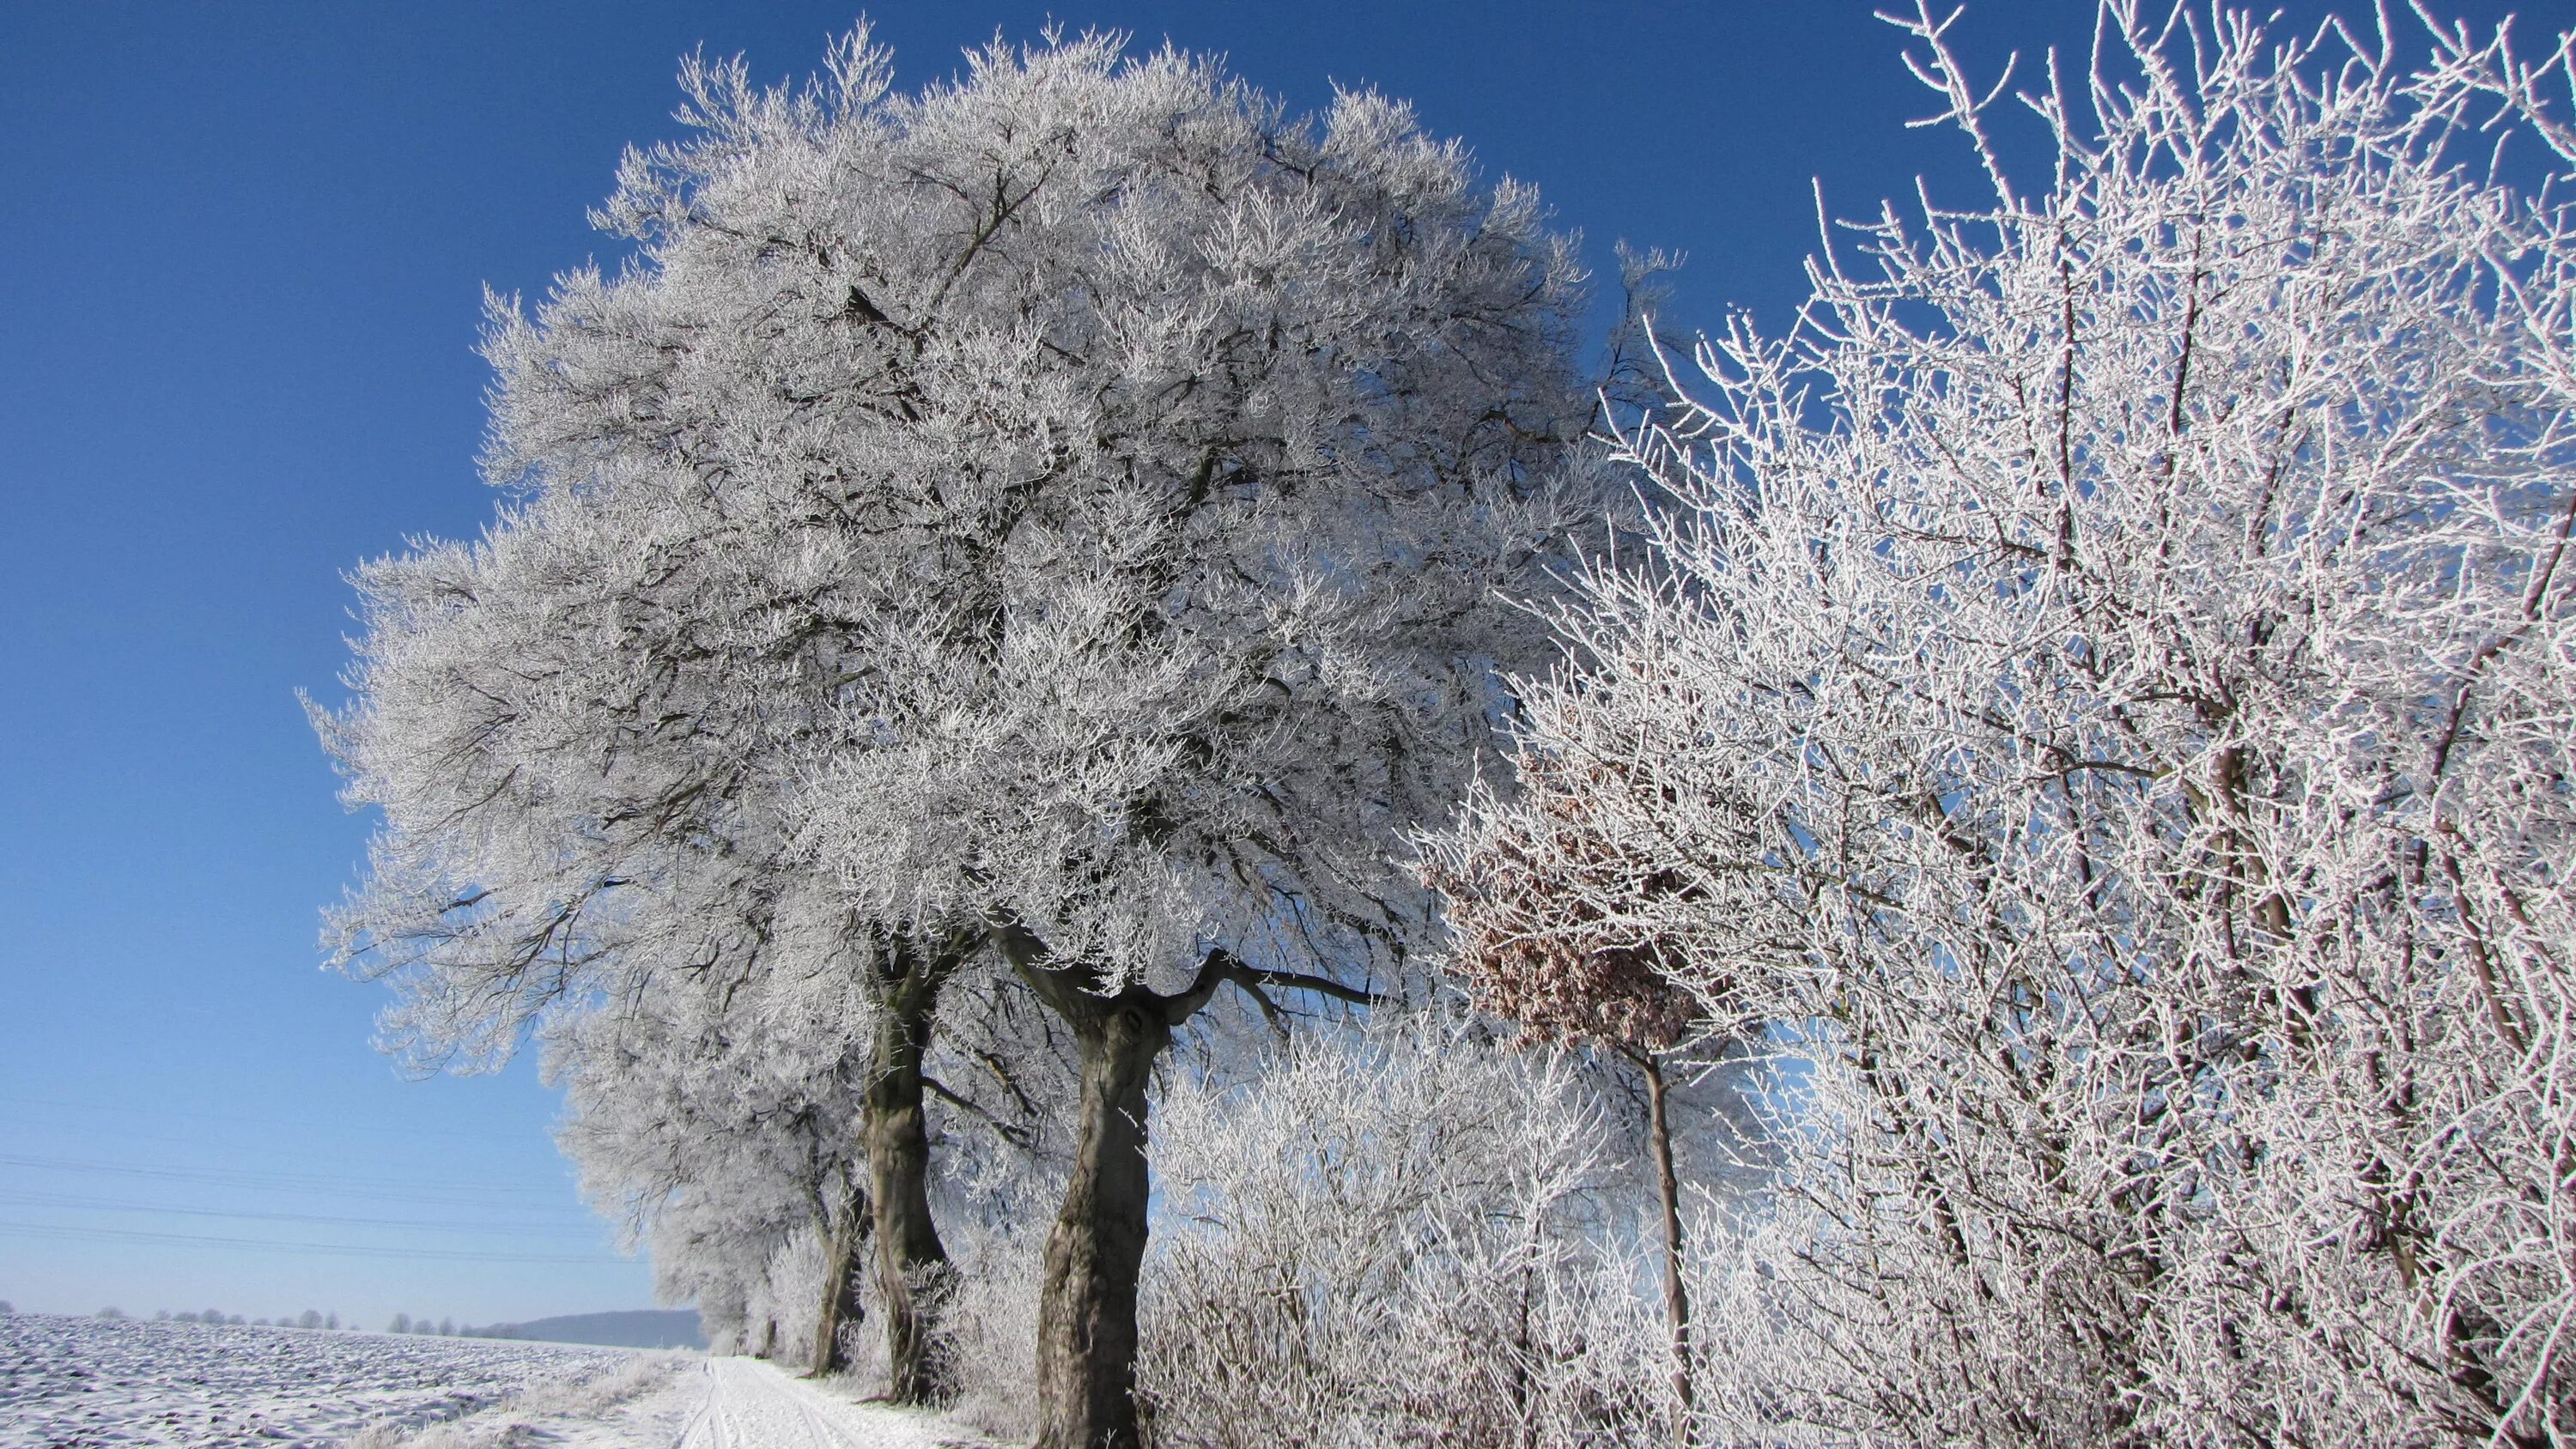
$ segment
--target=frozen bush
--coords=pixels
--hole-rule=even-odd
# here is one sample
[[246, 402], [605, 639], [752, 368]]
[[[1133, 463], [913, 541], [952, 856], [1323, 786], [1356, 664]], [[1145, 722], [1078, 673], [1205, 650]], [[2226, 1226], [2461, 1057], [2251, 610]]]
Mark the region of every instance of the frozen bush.
[[1139, 1388], [1165, 1446], [1588, 1445], [1672, 1442], [1675, 1420], [1668, 1338], [1649, 1289], [1655, 1272], [1637, 1256], [1637, 1196], [1602, 1153], [1605, 1108], [1578, 1084], [1568, 1057], [1506, 1051], [1473, 1024], [1427, 1015], [1397, 1018], [1362, 1034], [1310, 1034], [1280, 1049], [1271, 1068], [1246, 1086], [1182, 1077], [1165, 1091], [1153, 1153], [1167, 1194], [1146, 1277], [1148, 1319]]
[[2246, 14], [2111, 2], [2088, 75], [2052, 66], [2028, 99], [2057, 139], [2054, 175], [2019, 192], [1989, 139], [1998, 89], [1968, 82], [1928, 4], [1901, 21], [1993, 187], [1974, 210], [1886, 211], [1815, 265], [1815, 296], [1785, 339], [1740, 324], [1700, 348], [1700, 400], [1630, 438], [1629, 456], [1685, 505], [1655, 533], [1658, 568], [1589, 577], [1561, 677], [1526, 692], [1516, 795], [1487, 790], [1470, 809], [1485, 837], [1547, 863], [1522, 925], [1592, 952], [1651, 949], [1651, 969], [1698, 991], [1704, 1017], [1766, 1024], [1783, 1163], [1775, 1212], [1730, 1223], [1698, 1271], [1724, 1399], [1756, 1443], [1811, 1429], [1857, 1445], [2566, 1444], [2576, 1427], [2576, 898], [2565, 866], [2576, 843], [2576, 570], [2563, 566], [2576, 509], [2576, 132], [2564, 115], [2576, 48], [2533, 67], [2459, 29], [2410, 66], [2398, 35], [2272, 34]]
[[826, 1260], [826, 1247], [822, 1233], [809, 1226], [795, 1232], [770, 1253], [765, 1274], [749, 1294], [748, 1313], [754, 1323], [775, 1324], [775, 1340], [767, 1344], [768, 1356], [787, 1364], [811, 1363]]
[[[946, 1317], [958, 1396], [951, 1410], [957, 1418], [1006, 1442], [1032, 1437], [1038, 1423], [1035, 1385], [1039, 1298], [1047, 1221], [1039, 1217], [961, 1226], [954, 1234], [960, 1277]], [[1031, 1199], [1044, 1202], [1051, 1192]]]

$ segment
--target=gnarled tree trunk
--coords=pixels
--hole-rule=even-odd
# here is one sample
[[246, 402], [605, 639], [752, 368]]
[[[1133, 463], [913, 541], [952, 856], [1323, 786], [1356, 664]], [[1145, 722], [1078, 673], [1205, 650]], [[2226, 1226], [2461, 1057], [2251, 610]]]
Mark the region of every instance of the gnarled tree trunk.
[[928, 951], [901, 940], [890, 943], [877, 968], [878, 1017], [873, 1056], [863, 1100], [863, 1126], [874, 1220], [877, 1278], [888, 1350], [888, 1398], [904, 1405], [938, 1402], [948, 1388], [937, 1345], [937, 1320], [949, 1260], [928, 1204], [929, 1147], [924, 1102], [924, 1060], [931, 1038], [939, 989], [964, 959], [969, 946], [953, 941]]
[[1015, 921], [996, 919], [991, 938], [1015, 971], [1075, 1033], [1082, 1071], [1075, 1164], [1044, 1257], [1037, 1351], [1038, 1449], [1137, 1449], [1141, 1442], [1134, 1391], [1139, 1277], [1149, 1229], [1150, 1172], [1147, 1157], [1148, 1089], [1154, 1065], [1171, 1044], [1175, 1031], [1230, 981], [1260, 999], [1263, 986], [1315, 991], [1357, 1003], [1375, 1003], [1372, 994], [1321, 977], [1249, 968], [1223, 949], [1209, 951], [1190, 987], [1168, 996], [1137, 985], [1107, 992], [1105, 974], [1093, 963], [1055, 961], [1042, 939]]
[[1077, 1040], [1081, 1064], [1078, 1147], [1065, 1195], [1045, 1250], [1036, 1366], [1041, 1417], [1038, 1449], [1127, 1449], [1139, 1443], [1134, 1387], [1139, 1277], [1148, 1234], [1147, 1089], [1154, 1064], [1173, 1039], [1166, 999], [1138, 988], [1112, 998], [1095, 997], [1066, 1016]]
[[846, 1324], [858, 1322], [864, 1314], [858, 1247], [870, 1227], [866, 1196], [855, 1181], [845, 1181], [833, 1211], [826, 1215], [828, 1236], [822, 1298], [819, 1308], [811, 1372], [816, 1378], [851, 1367], [840, 1329]]

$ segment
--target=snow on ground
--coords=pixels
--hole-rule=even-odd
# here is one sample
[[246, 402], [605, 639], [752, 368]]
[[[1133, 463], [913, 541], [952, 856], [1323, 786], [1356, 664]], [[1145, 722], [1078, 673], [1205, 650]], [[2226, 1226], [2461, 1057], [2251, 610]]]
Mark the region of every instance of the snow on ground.
[[[501, 1341], [19, 1314], [0, 1318], [0, 1449], [104, 1449], [146, 1445], [213, 1449], [335, 1446], [377, 1423], [407, 1431], [484, 1410], [521, 1391], [561, 1395], [582, 1385], [603, 1382], [646, 1356], [627, 1350]], [[692, 1359], [662, 1358], [671, 1373]], [[588, 1403], [566, 1403], [568, 1408], [601, 1412]]]
[[[558, 1394], [537, 1390], [473, 1416], [408, 1435], [373, 1433], [352, 1442], [350, 1449], [722, 1449], [993, 1449], [990, 1441], [931, 1414], [862, 1401], [858, 1387], [848, 1380], [809, 1383], [758, 1359], [676, 1356], [639, 1360], [630, 1373], [608, 1376], [601, 1387]], [[654, 1369], [642, 1392], [630, 1392], [638, 1376]], [[575, 1402], [584, 1398], [613, 1402], [604, 1408]]]
[[931, 1414], [854, 1401], [838, 1384], [824, 1386], [793, 1378], [772, 1364], [749, 1358], [706, 1359], [691, 1388], [697, 1398], [676, 1449], [983, 1449], [988, 1442]]
[[513, 1392], [498, 1403], [467, 1416], [407, 1432], [396, 1423], [380, 1423], [348, 1441], [346, 1449], [628, 1449], [669, 1449], [677, 1444], [693, 1412], [699, 1358], [695, 1353], [639, 1352], [622, 1365], [587, 1379], [538, 1383]]
[[990, 1449], [987, 1441], [934, 1415], [863, 1402], [849, 1381], [807, 1382], [759, 1360], [507, 1341], [22, 1315], [0, 1318], [0, 1449], [248, 1449], [730, 1449]]

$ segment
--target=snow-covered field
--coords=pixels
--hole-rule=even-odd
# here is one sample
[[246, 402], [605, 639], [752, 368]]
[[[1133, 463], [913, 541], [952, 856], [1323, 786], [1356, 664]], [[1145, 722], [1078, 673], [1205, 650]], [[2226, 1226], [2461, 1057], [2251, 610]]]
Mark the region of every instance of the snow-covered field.
[[764, 1362], [674, 1353], [466, 1339], [21, 1315], [0, 1318], [0, 1449], [100, 1449], [158, 1445], [183, 1449], [335, 1449], [356, 1439], [355, 1449], [957, 1449], [984, 1449], [985, 1441], [932, 1415], [854, 1401], [858, 1391], [845, 1381], [807, 1384]]
[[[96, 1446], [264, 1446], [333, 1446], [375, 1425], [409, 1430], [489, 1409], [506, 1398], [554, 1396], [568, 1409], [599, 1411], [599, 1393], [580, 1403], [579, 1385], [640, 1389], [677, 1371], [686, 1360], [625, 1350], [450, 1338], [24, 1315], [0, 1317], [0, 1449], [92, 1449]], [[646, 1364], [669, 1365], [657, 1375]]]

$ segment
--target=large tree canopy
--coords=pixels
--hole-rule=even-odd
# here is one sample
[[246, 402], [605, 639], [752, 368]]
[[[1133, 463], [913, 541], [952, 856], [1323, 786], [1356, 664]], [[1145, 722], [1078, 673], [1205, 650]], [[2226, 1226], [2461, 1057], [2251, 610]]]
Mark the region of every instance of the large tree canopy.
[[940, 983], [992, 944], [1068, 1022], [1086, 1055], [1081, 1147], [1050, 1279], [1049, 1442], [1132, 1436], [1127, 1380], [1144, 1209], [1143, 1076], [1177, 1027], [1223, 983], [1359, 992], [1427, 929], [1426, 894], [1398, 862], [1404, 837], [1456, 799], [1502, 698], [1496, 670], [1530, 661], [1536, 631], [1497, 592], [1534, 589], [1602, 499], [1572, 453], [1592, 414], [1567, 360], [1583, 277], [1526, 188], [1477, 186], [1465, 155], [1379, 96], [1344, 93], [1320, 124], [1293, 118], [1210, 62], [1167, 51], [1127, 61], [1108, 37], [979, 52], [959, 79], [902, 96], [861, 31], [804, 90], [755, 90], [738, 64], [688, 69], [690, 140], [628, 155], [600, 223], [635, 247], [622, 270], [568, 273], [532, 318], [496, 303], [489, 476], [516, 499], [478, 544], [433, 545], [368, 567], [355, 704], [326, 723], [357, 802], [384, 809], [371, 882], [341, 917], [351, 957], [392, 973], [425, 1043], [495, 1046], [523, 1017], [642, 960], [623, 941], [657, 921], [656, 960], [687, 959], [694, 911], [635, 906], [632, 896], [721, 903], [707, 969], [769, 970], [772, 920], [839, 922], [881, 989], [877, 1081], [914, 1081]]

